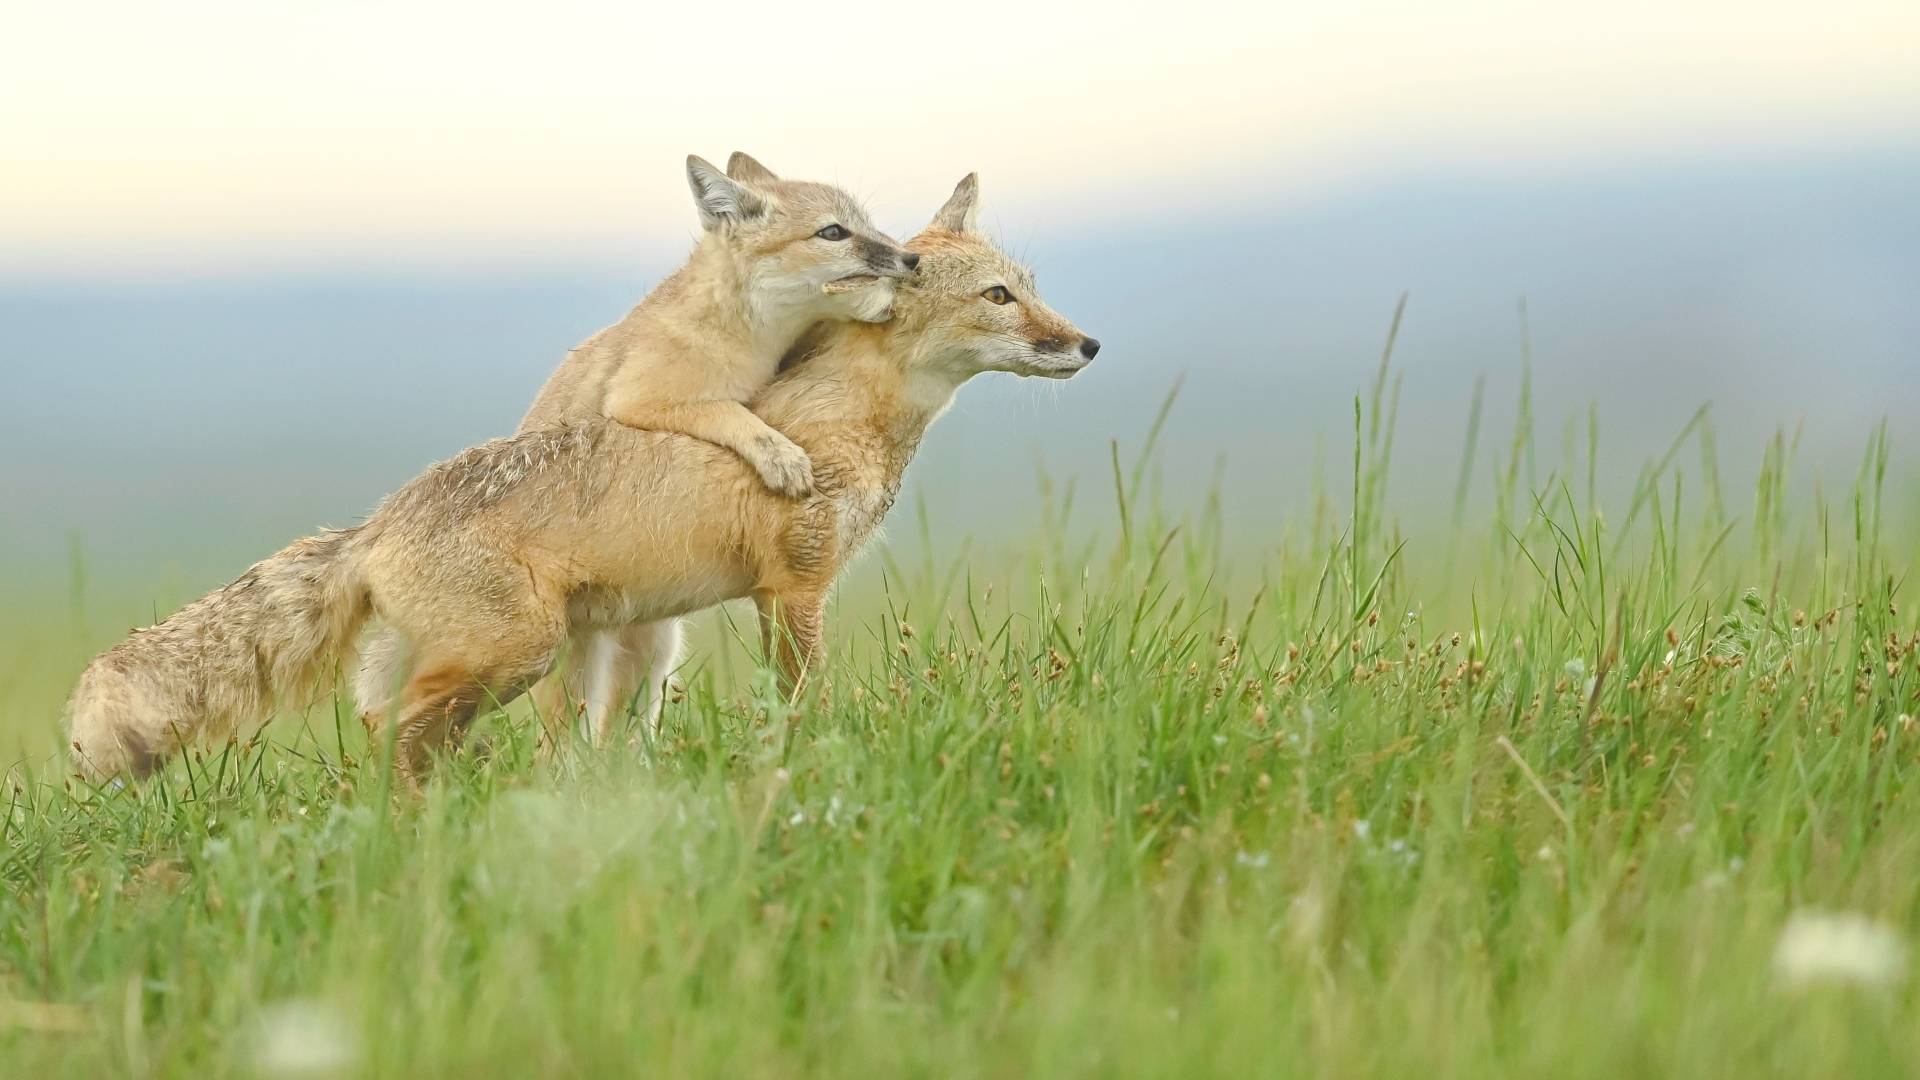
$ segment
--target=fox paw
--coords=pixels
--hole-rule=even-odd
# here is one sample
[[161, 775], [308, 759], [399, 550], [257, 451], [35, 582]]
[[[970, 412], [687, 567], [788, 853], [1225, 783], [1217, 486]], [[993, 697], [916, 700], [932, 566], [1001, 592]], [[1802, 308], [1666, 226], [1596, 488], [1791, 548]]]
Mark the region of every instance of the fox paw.
[[810, 459], [800, 447], [782, 436], [765, 436], [755, 442], [755, 452], [750, 459], [765, 484], [776, 493], [791, 497], [804, 497], [814, 492], [814, 479]]

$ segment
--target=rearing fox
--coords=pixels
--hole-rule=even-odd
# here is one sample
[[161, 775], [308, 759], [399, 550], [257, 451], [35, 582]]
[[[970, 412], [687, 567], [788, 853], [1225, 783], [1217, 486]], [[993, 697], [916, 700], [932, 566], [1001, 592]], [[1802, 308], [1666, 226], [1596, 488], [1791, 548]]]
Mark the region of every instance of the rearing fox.
[[876, 230], [857, 200], [832, 185], [781, 179], [747, 155], [735, 152], [727, 174], [695, 155], [687, 158], [687, 176], [700, 212], [704, 235], [687, 263], [653, 290], [627, 317], [573, 349], [549, 379], [519, 427], [524, 431], [599, 415], [642, 430], [682, 433], [729, 448], [751, 463], [769, 489], [798, 497], [811, 490], [811, 471], [805, 452], [748, 410], [747, 403], [773, 379], [781, 359], [810, 326], [822, 321], [884, 321], [889, 315], [893, 281], [911, 276], [919, 259]]
[[963, 382], [985, 370], [1065, 379], [1088, 364], [1100, 346], [1040, 301], [1029, 274], [972, 229], [977, 182], [970, 175], [909, 249], [923, 257], [917, 277], [899, 288], [891, 323], [829, 329], [817, 350], [756, 398], [755, 412], [806, 448], [815, 466], [817, 492], [800, 501], [771, 494], [740, 458], [705, 442], [591, 419], [486, 443], [433, 467], [386, 500], [363, 525], [299, 541], [219, 590], [104, 653], [83, 674], [70, 704], [70, 732], [78, 761], [90, 774], [145, 773], [188, 739], [259, 721], [277, 699], [315, 687], [349, 648], [361, 623], [375, 611], [416, 647], [397, 713], [397, 765], [416, 777], [435, 748], [461, 735], [483, 702], [510, 700], [548, 671], [568, 634], [598, 624], [669, 618], [737, 597], [753, 596], [762, 614], [763, 632], [790, 685], [819, 660], [824, 602], [834, 578], [888, 511], [922, 435]]
[[[747, 403], [773, 379], [781, 360], [811, 326], [846, 321], [877, 322], [889, 317], [895, 282], [910, 275], [920, 258], [878, 232], [854, 197], [832, 185], [784, 179], [745, 153], [734, 152], [724, 175], [698, 156], [687, 158], [687, 174], [703, 223], [703, 237], [687, 262], [620, 321], [575, 348], [547, 381], [519, 428], [523, 432], [601, 416], [639, 429], [686, 434], [727, 448], [747, 459], [770, 490], [797, 498], [813, 489], [812, 465], [799, 447], [748, 409]], [[594, 726], [620, 706], [646, 671], [651, 714], [658, 715], [665, 678], [677, 663], [682, 634], [676, 621], [613, 627], [581, 637], [567, 658], [568, 676], [551, 679], [540, 698], [542, 713], [558, 717], [578, 701]], [[370, 636], [356, 688], [364, 718], [386, 713], [408, 659], [405, 640], [384, 630]]]

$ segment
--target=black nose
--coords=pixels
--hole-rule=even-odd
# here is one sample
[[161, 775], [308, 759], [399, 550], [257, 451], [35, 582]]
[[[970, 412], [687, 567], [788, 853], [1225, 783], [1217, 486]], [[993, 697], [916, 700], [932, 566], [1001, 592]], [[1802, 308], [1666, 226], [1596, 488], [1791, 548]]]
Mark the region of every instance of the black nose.
[[921, 259], [919, 254], [913, 253], [902, 254], [901, 260], [905, 266], [910, 271], [916, 271]]
[[1100, 349], [1100, 342], [1096, 339], [1088, 337], [1082, 340], [1079, 346], [1079, 351], [1086, 359], [1090, 360], [1094, 358]]

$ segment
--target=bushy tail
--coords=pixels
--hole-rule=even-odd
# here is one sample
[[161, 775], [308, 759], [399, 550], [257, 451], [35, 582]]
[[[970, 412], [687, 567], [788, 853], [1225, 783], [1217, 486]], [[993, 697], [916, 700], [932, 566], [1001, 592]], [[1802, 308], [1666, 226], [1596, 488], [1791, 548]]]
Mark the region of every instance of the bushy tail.
[[369, 615], [370, 603], [353, 545], [358, 529], [328, 532], [301, 540], [258, 563], [233, 582], [183, 608], [159, 624], [134, 631], [129, 638], [96, 658], [83, 673], [68, 705], [68, 734], [76, 763], [84, 774], [102, 779], [116, 775], [143, 776], [191, 741], [263, 722], [277, 702], [310, 697], [321, 688]]

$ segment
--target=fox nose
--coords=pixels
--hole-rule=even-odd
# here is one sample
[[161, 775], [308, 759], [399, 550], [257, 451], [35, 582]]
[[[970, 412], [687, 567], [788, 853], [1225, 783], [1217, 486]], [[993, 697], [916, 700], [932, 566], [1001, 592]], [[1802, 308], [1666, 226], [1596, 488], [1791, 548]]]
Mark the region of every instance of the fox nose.
[[1079, 351], [1087, 360], [1093, 360], [1100, 348], [1100, 342], [1096, 339], [1087, 336], [1080, 342]]
[[921, 259], [920, 255], [916, 253], [906, 253], [901, 256], [901, 261], [909, 272], [916, 271]]

